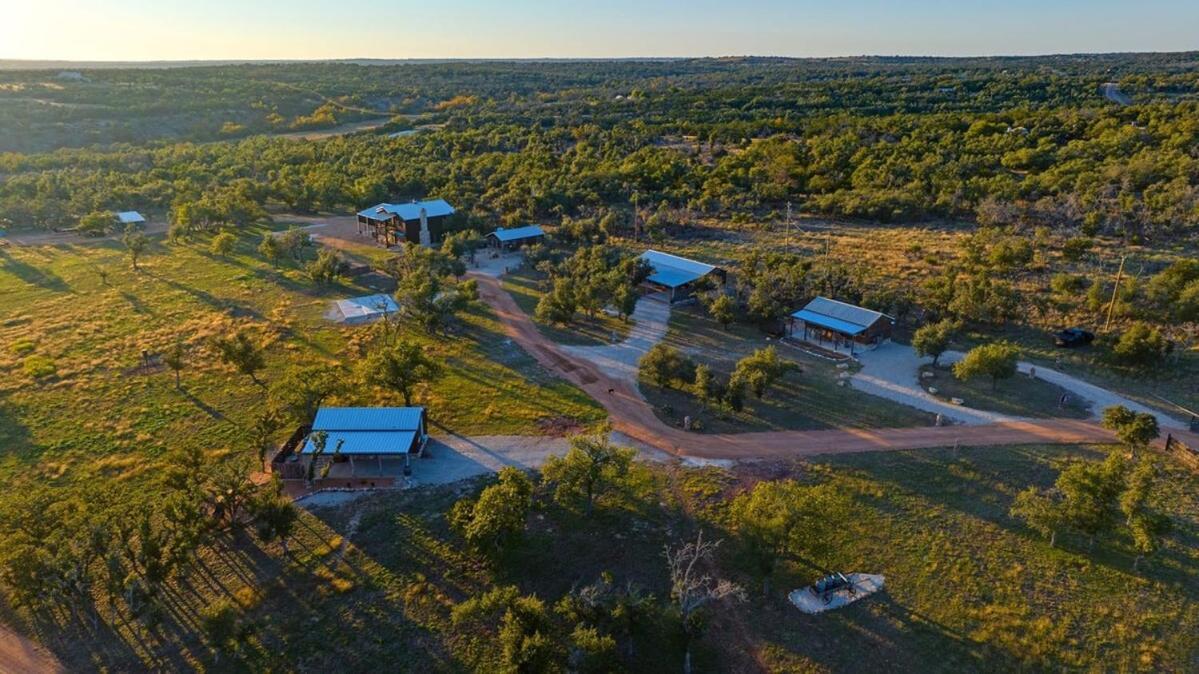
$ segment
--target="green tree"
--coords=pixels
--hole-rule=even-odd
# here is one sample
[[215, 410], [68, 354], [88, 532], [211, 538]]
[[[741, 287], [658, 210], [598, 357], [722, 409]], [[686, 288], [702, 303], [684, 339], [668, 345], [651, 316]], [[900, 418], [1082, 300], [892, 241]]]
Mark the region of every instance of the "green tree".
[[76, 229], [80, 233], [86, 236], [102, 236], [108, 234], [113, 228], [115, 221], [114, 217], [110, 212], [94, 211], [84, 215], [80, 219]]
[[1150, 413], [1137, 413], [1121, 405], [1105, 408], [1103, 415], [1102, 423], [1105, 428], [1114, 431], [1119, 439], [1132, 450], [1142, 449], [1159, 436], [1160, 432], [1156, 416]]
[[450, 525], [475, 549], [492, 554], [500, 554], [507, 545], [523, 534], [528, 514], [532, 506], [533, 483], [525, 473], [511, 466], [500, 470], [498, 482], [483, 489], [477, 499], [462, 499], [455, 503], [449, 514]]
[[649, 380], [663, 389], [672, 386], [675, 381], [681, 379], [685, 380], [690, 379], [691, 362], [677, 349], [668, 345], [660, 343], [655, 345], [639, 359], [639, 370], [640, 376]]
[[168, 350], [164, 353], [162, 358], [165, 365], [174, 372], [176, 389], [181, 388], [180, 373], [186, 363], [186, 348], [181, 340], [176, 340]]
[[770, 346], [757, 350], [738, 361], [731, 378], [743, 382], [761, 400], [769, 388], [788, 373], [799, 368], [796, 364], [779, 356], [774, 346]]
[[402, 394], [405, 406], [411, 406], [414, 390], [418, 385], [434, 381], [442, 375], [443, 369], [439, 361], [429, 356], [420, 344], [407, 340], [401, 340], [391, 344], [382, 346], [371, 352], [363, 362], [360, 372], [366, 384], [380, 386]]
[[223, 362], [235, 368], [239, 373], [248, 376], [255, 384], [264, 385], [257, 377], [257, 373], [265, 367], [265, 355], [261, 347], [254, 343], [246, 331], [239, 331], [231, 337], [218, 337], [213, 340], [213, 344]]
[[705, 364], [698, 364], [695, 368], [694, 381], [692, 385], [693, 392], [705, 406], [716, 400], [719, 400], [720, 395], [717, 382], [710, 367]]
[[327, 398], [337, 394], [345, 389], [345, 372], [340, 366], [321, 364], [296, 365], [289, 368], [270, 385], [268, 395], [273, 409], [285, 412], [298, 424], [307, 424], [311, 423], [319, 408]]
[[912, 345], [919, 357], [931, 356], [933, 359], [932, 363], [934, 367], [938, 364], [940, 356], [947, 350], [954, 335], [961, 327], [960, 322], [948, 319], [924, 325], [916, 330], [912, 338]]
[[726, 330], [735, 319], [736, 315], [736, 304], [732, 297], [722, 292], [709, 302], [707, 306], [710, 316]]
[[578, 292], [574, 278], [567, 276], [561, 276], [554, 279], [552, 289], [540, 299], [534, 311], [534, 317], [541, 322], [551, 324], [569, 324], [573, 321], [579, 306]]
[[1123, 489], [1124, 477], [1124, 462], [1119, 453], [1113, 451], [1105, 462], [1076, 462], [1062, 471], [1054, 485], [1062, 495], [1065, 520], [1068, 525], [1087, 536], [1092, 545], [1096, 536], [1110, 529], [1115, 519], [1116, 499]]
[[231, 232], [220, 232], [213, 237], [210, 246], [210, 252], [214, 255], [222, 257], [226, 257], [232, 253], [235, 247], [238, 238]]
[[318, 253], [316, 258], [308, 263], [304, 268], [305, 273], [313, 283], [319, 286], [330, 286], [337, 282], [341, 272], [342, 264], [341, 258], [335, 251], [328, 249], [322, 249]]
[[763, 580], [764, 595], [769, 595], [770, 583], [779, 560], [789, 555], [800, 554], [810, 557], [822, 554], [830, 548], [830, 538], [846, 515], [848, 507], [844, 500], [828, 486], [804, 486], [792, 480], [758, 482], [750, 491], [741, 493], [733, 499], [729, 512], [733, 527]]
[[953, 373], [959, 380], [966, 380], [980, 376], [989, 376], [992, 381], [992, 388], [996, 388], [999, 380], [1009, 378], [1016, 374], [1019, 355], [1019, 351], [1016, 346], [1008, 342], [996, 342], [974, 347], [959, 361], [953, 365]]
[[628, 476], [635, 452], [632, 448], [613, 446], [605, 435], [577, 436], [572, 438], [570, 448], [564, 457], [551, 456], [547, 458], [542, 470], [543, 479], [547, 482], [554, 484], [554, 499], [564, 505], [570, 505], [583, 501], [585, 514], [591, 514], [595, 500], [608, 490], [618, 488]]
[[284, 252], [278, 238], [272, 232], [265, 232], [257, 248], [258, 252], [262, 257], [273, 265], [277, 264]]
[[144, 253], [148, 249], [150, 242], [149, 238], [134, 225], [131, 224], [126, 227], [122, 237], [122, 242], [126, 249], [130, 259], [132, 268], [138, 271], [138, 260]]
[[293, 502], [279, 494], [277, 485], [272, 485], [266, 489], [262, 490], [251, 503], [250, 509], [255, 522], [258, 535], [264, 541], [279, 540], [283, 554], [288, 555], [288, 540], [294, 532], [299, 515]]
[[1146, 368], [1159, 365], [1172, 350], [1172, 346], [1159, 330], [1141, 322], [1134, 324], [1122, 333], [1112, 349], [1113, 358], [1118, 363], [1140, 368]]
[[1047, 538], [1051, 546], [1055, 546], [1057, 533], [1066, 523], [1066, 515], [1060, 500], [1054, 498], [1053, 494], [1041, 491], [1034, 487], [1029, 487], [1017, 495], [1010, 510], [1010, 516], [1023, 520], [1028, 526]]

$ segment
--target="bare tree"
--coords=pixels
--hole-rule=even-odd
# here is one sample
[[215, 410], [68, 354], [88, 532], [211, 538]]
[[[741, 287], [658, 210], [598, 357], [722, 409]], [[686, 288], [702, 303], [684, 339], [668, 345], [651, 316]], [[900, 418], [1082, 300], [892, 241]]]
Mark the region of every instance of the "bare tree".
[[724, 579], [714, 578], [703, 570], [711, 565], [713, 556], [721, 541], [703, 541], [702, 530], [694, 543], [688, 542], [675, 549], [666, 546], [664, 552], [670, 573], [671, 583], [671, 597], [680, 613], [685, 637], [685, 651], [684, 674], [691, 674], [691, 645], [693, 638], [697, 637], [701, 626], [698, 620], [700, 610], [708, 604], [729, 597], [739, 600], [745, 599], [745, 592], [739, 585]]

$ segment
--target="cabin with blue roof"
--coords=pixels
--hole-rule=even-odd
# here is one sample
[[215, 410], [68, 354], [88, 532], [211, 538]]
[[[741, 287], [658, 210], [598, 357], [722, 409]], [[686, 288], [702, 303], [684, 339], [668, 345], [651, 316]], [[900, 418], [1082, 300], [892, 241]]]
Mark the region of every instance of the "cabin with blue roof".
[[389, 247], [408, 242], [425, 246], [430, 246], [441, 241], [448, 228], [448, 219], [457, 212], [444, 198], [399, 204], [381, 203], [357, 213], [360, 236], [369, 234], [380, 244]]
[[488, 242], [491, 246], [500, 250], [513, 250], [523, 246], [538, 243], [544, 239], [545, 233], [540, 225], [530, 225], [514, 228], [498, 228], [487, 235]]
[[883, 313], [843, 302], [817, 296], [801, 309], [793, 313], [788, 319], [787, 332], [788, 337], [838, 351], [846, 348], [851, 356], [855, 353], [855, 347], [872, 348], [891, 340], [895, 319]]
[[311, 487], [328, 488], [365, 488], [393, 486], [400, 475], [411, 475], [411, 456], [423, 456], [429, 438], [427, 416], [425, 407], [320, 407], [311, 425], [300, 429], [272, 461], [272, 469], [286, 484], [290, 481], [306, 483]]
[[667, 292], [671, 303], [685, 301], [693, 298], [696, 285], [701, 279], [710, 278], [723, 285], [728, 277], [725, 270], [716, 266], [651, 249], [644, 252], [639, 258], [649, 266], [651, 271], [645, 282], [651, 289]]

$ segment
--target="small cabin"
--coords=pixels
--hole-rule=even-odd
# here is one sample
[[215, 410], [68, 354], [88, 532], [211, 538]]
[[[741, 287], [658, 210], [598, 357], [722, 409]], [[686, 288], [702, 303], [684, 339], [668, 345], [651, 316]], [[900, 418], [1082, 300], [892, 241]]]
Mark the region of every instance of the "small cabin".
[[716, 266], [655, 250], [648, 250], [639, 257], [653, 270], [644, 283], [650, 288], [656, 291], [666, 291], [671, 303], [682, 302], [693, 298], [696, 286], [702, 279], [709, 278], [721, 285], [725, 283], [727, 274], [725, 270]]
[[855, 354], [855, 347], [872, 348], [891, 340], [895, 319], [883, 313], [843, 302], [817, 296], [801, 309], [793, 313], [787, 321], [787, 337], [835, 350], [847, 349], [850, 355]]
[[539, 224], [509, 229], [498, 228], [486, 236], [488, 244], [499, 250], [514, 250], [524, 246], [539, 243], [544, 240], [545, 233]]

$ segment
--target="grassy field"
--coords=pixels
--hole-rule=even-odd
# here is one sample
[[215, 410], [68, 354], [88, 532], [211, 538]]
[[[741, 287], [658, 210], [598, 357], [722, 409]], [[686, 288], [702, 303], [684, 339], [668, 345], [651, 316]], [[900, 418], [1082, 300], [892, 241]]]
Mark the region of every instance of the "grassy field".
[[[131, 269], [120, 243], [0, 249], [0, 402], [0, 476], [12, 492], [29, 480], [64, 487], [87, 480], [129, 481], [158, 474], [158, 458], [176, 446], [197, 445], [211, 452], [244, 451], [249, 423], [262, 408], [263, 389], [218, 362], [209, 344], [210, 338], [245, 328], [266, 348], [268, 365], [261, 377], [268, 383], [289, 365], [325, 362], [353, 365], [357, 358], [353, 344], [366, 328], [340, 327], [322, 318], [330, 300], [370, 292], [350, 285], [317, 290], [296, 267], [272, 268], [253, 252], [261, 232], [246, 233], [228, 259], [210, 255], [205, 238], [179, 245], [155, 241], [136, 273]], [[567, 418], [585, 426], [602, 419], [605, 413], [583, 393], [544, 371], [523, 351], [500, 338], [498, 325], [487, 309], [481, 305], [467, 313], [451, 335], [434, 339], [411, 331], [408, 336], [426, 343], [447, 366], [445, 376], [418, 395], [436, 427], [461, 433], [538, 433], [544, 425]], [[142, 352], [161, 353], [178, 339], [188, 348], [181, 390], [175, 390], [172, 374], [163, 367], [139, 368]], [[349, 393], [331, 402], [349, 404], [395, 404], [395, 395], [352, 386]]]
[[[1090, 552], [1084, 540], [1065, 535], [1055, 549], [1006, 514], [1015, 494], [1029, 484], [1048, 485], [1068, 459], [1100, 459], [1102, 449], [1028, 446], [1002, 449], [972, 448], [853, 455], [801, 463], [758, 463], [732, 469], [645, 465], [625, 493], [607, 497], [592, 517], [583, 517], [541, 495], [521, 542], [493, 564], [466, 549], [448, 529], [444, 513], [470, 483], [368, 496], [350, 505], [305, 515], [288, 557], [248, 535], [228, 539], [171, 593], [173, 613], [156, 631], [121, 622], [88, 634], [68, 633], [48, 643], [73, 668], [139, 669], [143, 667], [291, 671], [496, 671], [499, 654], [488, 627], [453, 624], [450, 610], [473, 594], [510, 583], [552, 605], [562, 596], [608, 572], [617, 587], [637, 586], [663, 611], [668, 588], [661, 546], [688, 538], [699, 528], [722, 540], [717, 572], [744, 585], [748, 600], [719, 607], [695, 653], [697, 671], [895, 671], [946, 672], [1031, 670], [1180, 671], [1192, 669], [1199, 644], [1199, 595], [1192, 580], [1199, 567], [1199, 477], [1171, 464], [1157, 506], [1172, 514], [1177, 528], [1163, 550], [1133, 573], [1129, 542], [1119, 536], [1103, 540]], [[841, 526], [828, 554], [817, 558], [788, 557], [767, 595], [725, 523], [729, 498], [759, 480], [788, 478], [833, 484], [853, 500], [853, 517]], [[886, 590], [837, 613], [803, 616], [785, 601], [785, 592], [809, 583], [828, 569], [885, 574]], [[682, 657], [677, 623], [661, 613], [619, 641], [622, 665], [631, 672], [677, 671]], [[205, 604], [222, 596], [237, 604], [250, 633], [237, 653], [223, 653], [219, 662], [195, 631], [195, 619]], [[569, 628], [559, 616], [552, 629], [557, 639]]]
[[731, 373], [737, 360], [757, 349], [774, 344], [781, 355], [797, 363], [801, 370], [790, 372], [759, 400], [748, 394], [743, 411], [707, 409], [689, 392], [661, 388], [645, 380], [640, 382], [642, 392], [664, 422], [681, 426], [684, 415], [700, 422], [700, 431], [716, 433], [779, 430], [805, 430], [854, 427], [858, 428], [932, 425], [932, 415], [837, 384], [840, 371], [830, 362], [816, 359], [788, 346], [772, 341], [755, 328], [736, 323], [727, 330], [710, 319], [700, 306], [693, 304], [674, 308], [665, 342], [681, 350], [697, 363], [705, 363], [725, 379]]
[[[580, 312], [573, 323], [568, 325], [550, 325], [534, 319], [536, 325], [543, 335], [559, 344], [586, 346], [605, 345], [620, 341], [626, 337], [631, 326], [630, 322], [601, 313], [591, 318]], [[545, 278], [539, 272], [526, 268], [504, 275], [502, 285], [512, 296], [523, 311], [533, 318], [538, 302], [544, 294], [540, 284]]]
[[946, 400], [960, 397], [968, 407], [1016, 416], [1038, 418], [1056, 418], [1060, 417], [1084, 419], [1090, 416], [1089, 405], [1076, 395], [1069, 395], [1065, 406], [1061, 405], [1061, 399], [1066, 390], [1046, 381], [1018, 374], [1007, 380], [1001, 380], [993, 386], [990, 378], [984, 377], [963, 381], [956, 378], [949, 367], [925, 365], [920, 368], [921, 373], [930, 372], [935, 376], [928, 379], [922, 377], [921, 381], [926, 387], [931, 386], [937, 389], [936, 396]]

